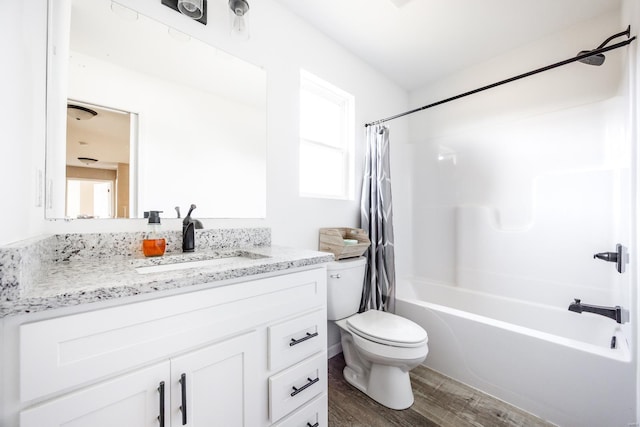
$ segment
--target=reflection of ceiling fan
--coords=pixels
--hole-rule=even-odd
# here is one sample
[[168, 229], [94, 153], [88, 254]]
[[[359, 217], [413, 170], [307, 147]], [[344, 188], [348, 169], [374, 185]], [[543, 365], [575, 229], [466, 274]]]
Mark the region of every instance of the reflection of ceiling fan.
[[67, 115], [73, 119], [78, 120], [88, 120], [92, 118], [98, 114], [95, 110], [81, 106], [72, 104], [67, 104]]
[[99, 161], [98, 160], [94, 158], [84, 157], [77, 157], [78, 160], [87, 165], [90, 165], [95, 163]]
[[113, 170], [117, 169], [117, 164], [130, 164], [130, 124], [131, 117], [129, 113], [84, 102], [68, 99], [67, 103], [66, 154], [66, 166], [90, 167]]

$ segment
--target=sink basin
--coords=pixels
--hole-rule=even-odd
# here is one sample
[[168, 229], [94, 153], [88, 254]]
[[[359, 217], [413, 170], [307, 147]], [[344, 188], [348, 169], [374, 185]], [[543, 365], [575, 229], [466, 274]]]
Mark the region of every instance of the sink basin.
[[138, 274], [145, 274], [154, 273], [205, 267], [217, 266], [242, 262], [246, 262], [252, 260], [253, 258], [242, 256], [228, 256], [230, 257], [215, 258], [211, 259], [195, 260], [165, 264], [145, 266], [136, 267], [135, 269]]

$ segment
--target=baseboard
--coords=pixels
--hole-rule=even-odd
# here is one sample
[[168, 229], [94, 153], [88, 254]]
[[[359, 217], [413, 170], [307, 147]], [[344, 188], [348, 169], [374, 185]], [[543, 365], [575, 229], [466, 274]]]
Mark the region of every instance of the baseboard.
[[342, 348], [341, 343], [336, 343], [328, 348], [327, 351], [328, 359], [330, 359], [339, 354], [342, 352]]

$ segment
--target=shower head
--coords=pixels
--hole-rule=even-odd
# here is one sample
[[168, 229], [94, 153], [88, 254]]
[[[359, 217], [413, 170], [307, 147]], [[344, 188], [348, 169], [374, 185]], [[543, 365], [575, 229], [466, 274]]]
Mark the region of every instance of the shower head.
[[[605, 60], [605, 55], [601, 53], [598, 53], [578, 60], [579, 62], [590, 65], [599, 66], [603, 64]], [[577, 56], [582, 56], [587, 54], [591, 52], [592, 51], [580, 51]]]
[[[578, 53], [577, 57], [588, 55], [583, 58], [578, 59], [578, 61], [585, 64], [599, 66], [603, 64], [605, 60], [604, 54], [600, 53], [589, 55], [588, 54], [594, 50], [585, 50]], [[595, 50], [598, 50], [604, 47], [611, 41], [616, 38], [623, 36], [630, 37], [630, 26], [628, 26], [627, 29], [619, 33], [617, 33], [608, 38], [599, 45]]]

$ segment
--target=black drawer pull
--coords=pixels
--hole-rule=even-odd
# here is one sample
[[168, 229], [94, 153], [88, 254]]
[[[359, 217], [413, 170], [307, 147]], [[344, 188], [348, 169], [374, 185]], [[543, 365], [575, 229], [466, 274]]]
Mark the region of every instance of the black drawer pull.
[[179, 408], [182, 414], [182, 425], [187, 425], [187, 399], [186, 392], [187, 394], [186, 381], [186, 373], [182, 373], [179, 382], [181, 386], [181, 405]]
[[319, 377], [317, 378], [312, 380], [311, 378], [307, 378], [308, 382], [308, 383], [303, 386], [299, 388], [296, 388], [295, 386], [291, 386], [294, 391], [290, 394], [291, 396], [292, 397], [303, 391], [312, 385], [318, 382], [319, 382]]
[[307, 332], [305, 337], [301, 338], [297, 340], [293, 338], [291, 338], [291, 342], [288, 344], [291, 346], [293, 346], [303, 342], [319, 335], [318, 332], [316, 332], [312, 334], [308, 332]]
[[316, 423], [312, 425], [309, 423], [307, 423], [307, 427], [319, 427], [319, 422], [316, 422]]
[[157, 418], [159, 422], [159, 426], [161, 427], [165, 427], [165, 382], [161, 381], [157, 390], [158, 390], [159, 394], [159, 415]]

